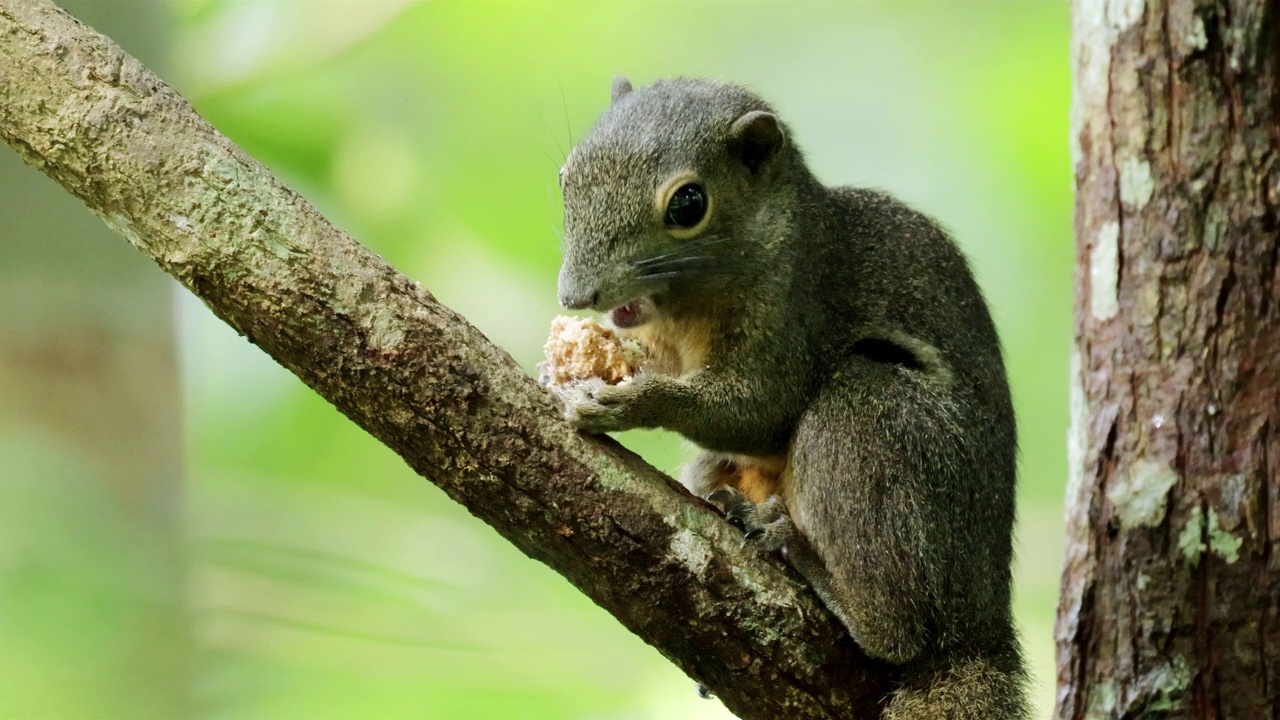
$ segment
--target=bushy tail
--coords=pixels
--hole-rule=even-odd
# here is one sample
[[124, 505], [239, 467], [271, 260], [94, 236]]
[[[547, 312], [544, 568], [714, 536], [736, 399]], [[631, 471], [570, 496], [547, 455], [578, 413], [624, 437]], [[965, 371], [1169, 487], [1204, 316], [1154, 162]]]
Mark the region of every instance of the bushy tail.
[[953, 656], [945, 661], [918, 662], [904, 667], [903, 682], [894, 693], [884, 714], [884, 720], [1027, 720], [1030, 716], [1026, 700], [1026, 675], [1016, 650], [996, 656]]

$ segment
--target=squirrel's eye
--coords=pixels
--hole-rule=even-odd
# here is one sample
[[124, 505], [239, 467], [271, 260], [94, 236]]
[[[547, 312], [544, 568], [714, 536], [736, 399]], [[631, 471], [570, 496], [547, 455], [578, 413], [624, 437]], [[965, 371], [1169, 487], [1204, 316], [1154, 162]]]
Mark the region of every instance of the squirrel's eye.
[[669, 201], [663, 221], [668, 225], [681, 228], [691, 228], [697, 226], [705, 216], [708, 206], [706, 194], [701, 185], [694, 183], [690, 183], [681, 186], [673, 193]]

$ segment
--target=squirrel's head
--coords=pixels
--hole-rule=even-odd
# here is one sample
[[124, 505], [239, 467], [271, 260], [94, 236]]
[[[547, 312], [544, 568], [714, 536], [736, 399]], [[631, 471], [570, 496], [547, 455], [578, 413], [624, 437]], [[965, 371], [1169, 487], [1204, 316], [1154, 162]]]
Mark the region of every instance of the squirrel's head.
[[784, 127], [764, 102], [740, 86], [703, 80], [675, 79], [634, 90], [628, 81], [620, 77], [613, 82], [611, 104], [588, 135], [569, 155], [559, 175], [564, 198], [564, 260], [559, 277], [559, 297], [564, 308], [608, 311], [615, 326], [633, 327], [684, 301], [714, 291], [715, 285], [757, 254], [753, 246], [769, 242], [760, 232], [760, 215], [784, 175], [783, 167], [799, 160], [798, 152], [786, 144]]

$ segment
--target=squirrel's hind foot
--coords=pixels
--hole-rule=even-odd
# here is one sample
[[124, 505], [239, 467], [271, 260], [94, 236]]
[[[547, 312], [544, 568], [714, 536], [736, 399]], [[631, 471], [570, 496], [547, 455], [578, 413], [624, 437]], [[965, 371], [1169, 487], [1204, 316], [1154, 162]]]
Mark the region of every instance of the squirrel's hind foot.
[[787, 543], [796, 537], [796, 529], [781, 498], [775, 495], [759, 503], [752, 502], [735, 488], [723, 488], [712, 493], [705, 499], [722, 511], [727, 521], [744, 532], [744, 539], [767, 551], [785, 551]]

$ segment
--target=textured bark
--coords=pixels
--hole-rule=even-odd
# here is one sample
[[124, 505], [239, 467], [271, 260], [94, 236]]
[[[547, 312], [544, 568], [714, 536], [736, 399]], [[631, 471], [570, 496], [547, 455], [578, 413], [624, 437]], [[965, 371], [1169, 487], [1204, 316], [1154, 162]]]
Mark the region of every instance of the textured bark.
[[739, 533], [665, 477], [610, 441], [580, 436], [559, 420], [551, 399], [501, 350], [417, 285], [326, 222], [314, 209], [202, 120], [184, 100], [120, 49], [44, 0], [0, 0], [0, 137], [80, 199], [122, 235], [205, 301], [212, 310], [526, 553], [550, 565], [689, 674], [712, 687], [731, 710], [745, 718], [873, 717], [887, 689], [887, 672], [861, 655], [838, 623], [779, 562], [744, 547]]
[[1280, 23], [1276, 3], [1251, 0], [1076, 0], [1074, 8], [1075, 91], [1072, 138], [1077, 188], [1077, 327], [1072, 379], [1072, 475], [1068, 491], [1068, 547], [1057, 631], [1059, 718], [1276, 718], [1280, 711], [1280, 358], [1280, 232], [1277, 225]]

